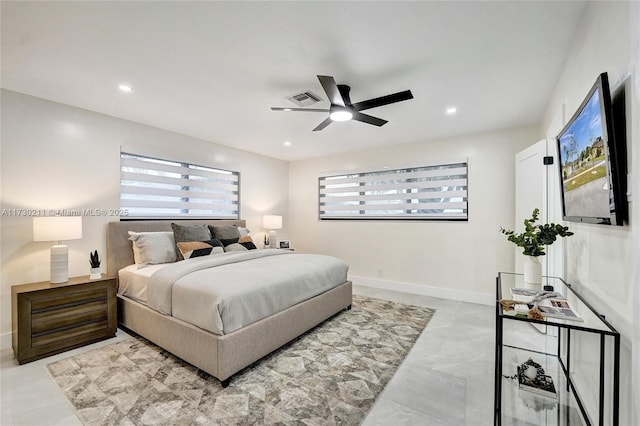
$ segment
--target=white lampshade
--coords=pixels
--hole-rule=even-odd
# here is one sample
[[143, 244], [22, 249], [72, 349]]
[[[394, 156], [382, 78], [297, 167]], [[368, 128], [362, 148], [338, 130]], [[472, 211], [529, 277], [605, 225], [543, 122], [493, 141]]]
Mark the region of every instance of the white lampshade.
[[56, 241], [57, 243], [51, 247], [50, 264], [50, 283], [60, 283], [68, 281], [68, 249], [66, 245], [60, 244], [60, 241], [78, 239], [82, 239], [82, 217], [78, 216], [57, 216], [53, 217], [33, 217], [33, 241]]
[[264, 216], [263, 217], [263, 226], [266, 230], [267, 229], [273, 230], [282, 229], [282, 216], [278, 215], [266, 215]]
[[78, 216], [56, 216], [52, 217], [33, 217], [33, 241], [58, 241], [82, 239], [82, 217]]

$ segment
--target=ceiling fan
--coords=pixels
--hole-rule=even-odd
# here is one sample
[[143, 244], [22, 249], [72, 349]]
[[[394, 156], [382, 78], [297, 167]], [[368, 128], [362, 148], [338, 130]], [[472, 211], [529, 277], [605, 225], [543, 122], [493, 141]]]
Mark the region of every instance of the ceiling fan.
[[312, 130], [317, 131], [324, 129], [333, 121], [347, 121], [352, 119], [377, 126], [381, 126], [387, 123], [388, 121], [362, 113], [361, 111], [411, 99], [414, 98], [410, 90], [399, 92], [392, 94], [355, 103], [352, 104], [349, 96], [350, 86], [342, 84], [337, 84], [332, 76], [327, 76], [317, 75], [318, 78], [331, 104], [329, 109], [299, 108], [275, 107], [270, 107], [274, 111], [293, 111], [316, 112], [329, 112], [329, 116]]

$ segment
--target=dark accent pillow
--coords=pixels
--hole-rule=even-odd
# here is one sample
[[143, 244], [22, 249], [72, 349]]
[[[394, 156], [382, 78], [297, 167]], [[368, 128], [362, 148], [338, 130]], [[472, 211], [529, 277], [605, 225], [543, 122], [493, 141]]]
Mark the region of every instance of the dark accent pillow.
[[207, 241], [212, 239], [211, 232], [206, 224], [182, 225], [172, 223], [171, 226], [174, 233], [174, 238], [176, 243], [176, 250], [179, 260], [185, 259], [184, 258], [177, 245], [180, 242]]
[[224, 246], [231, 244], [237, 243], [241, 236], [239, 230], [236, 226], [228, 225], [217, 226], [215, 225], [209, 225], [209, 229], [213, 237], [220, 240]]
[[224, 251], [227, 252], [232, 252], [247, 251], [248, 249], [240, 244], [238, 243], [233, 243], [224, 247]]
[[249, 250], [257, 249], [256, 245], [254, 244], [253, 239], [249, 236], [243, 236], [239, 238], [238, 243], [243, 246]]
[[222, 244], [217, 238], [205, 241], [179, 242], [178, 241], [177, 246], [185, 260], [191, 258], [224, 253], [224, 249]]

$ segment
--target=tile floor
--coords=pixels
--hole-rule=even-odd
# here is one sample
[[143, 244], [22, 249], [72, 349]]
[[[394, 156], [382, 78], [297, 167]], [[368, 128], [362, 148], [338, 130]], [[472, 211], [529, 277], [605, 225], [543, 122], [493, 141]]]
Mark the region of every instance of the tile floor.
[[[494, 323], [494, 307], [356, 286], [353, 293], [390, 300], [435, 308], [437, 312], [365, 420], [363, 425], [489, 425], [493, 423]], [[50, 379], [45, 366], [50, 362], [127, 338], [127, 334], [119, 330], [115, 338], [41, 360], [20, 366], [15, 362], [11, 350], [2, 350], [0, 362], [0, 390], [1, 410], [0, 425], [80, 425], [70, 405]]]

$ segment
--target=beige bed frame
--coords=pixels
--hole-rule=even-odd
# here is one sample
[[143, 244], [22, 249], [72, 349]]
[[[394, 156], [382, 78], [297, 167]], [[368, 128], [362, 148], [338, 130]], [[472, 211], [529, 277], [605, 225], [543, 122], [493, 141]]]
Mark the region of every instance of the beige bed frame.
[[[228, 385], [231, 376], [246, 367], [324, 321], [340, 311], [351, 307], [352, 299], [352, 285], [349, 280], [338, 287], [229, 334], [225, 335], [216, 335], [178, 319], [160, 313], [144, 305], [126, 297], [118, 295], [118, 324], [140, 335], [191, 364], [219, 379], [224, 387]], [[234, 225], [244, 227], [246, 222], [242, 220], [177, 221], [130, 221], [112, 222], [108, 224], [107, 255], [107, 274], [117, 277], [119, 269], [134, 263], [128, 232], [171, 231], [171, 223], [187, 224], [202, 223], [218, 225]]]

